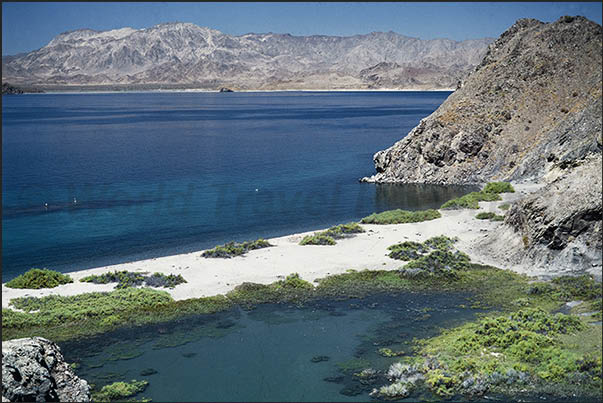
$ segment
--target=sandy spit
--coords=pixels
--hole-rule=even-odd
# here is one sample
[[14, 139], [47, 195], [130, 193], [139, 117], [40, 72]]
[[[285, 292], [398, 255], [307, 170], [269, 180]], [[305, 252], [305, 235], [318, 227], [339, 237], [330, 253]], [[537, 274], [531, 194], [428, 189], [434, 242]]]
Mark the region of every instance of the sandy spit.
[[[33, 290], [8, 288], [2, 283], [2, 307], [7, 308], [12, 298], [27, 296], [39, 297], [53, 294], [66, 296], [99, 291], [111, 291], [116, 284], [102, 285], [78, 282], [82, 277], [117, 270], [171, 274], [181, 274], [188, 282], [167, 290], [175, 300], [224, 294], [243, 282], [271, 283], [293, 273], [298, 273], [302, 279], [313, 282], [317, 279], [330, 275], [344, 273], [347, 269], [395, 270], [405, 263], [389, 258], [387, 247], [396, 243], [409, 240], [421, 242], [431, 237], [439, 235], [455, 236], [459, 238], [457, 248], [469, 254], [474, 262], [497, 265], [495, 261], [486, 261], [472, 251], [471, 245], [502, 224], [474, 218], [478, 211], [491, 211], [499, 214], [503, 211], [497, 208], [500, 204], [518, 199], [537, 189], [538, 185], [514, 185], [517, 193], [501, 195], [504, 201], [490, 202], [480, 202], [480, 210], [463, 210], [441, 211], [442, 217], [434, 220], [416, 223], [385, 225], [362, 225], [366, 232], [347, 239], [339, 240], [335, 246], [300, 246], [299, 241], [313, 231], [268, 239], [274, 247], [250, 251], [244, 256], [227, 259], [201, 257], [201, 251], [70, 272], [75, 282], [50, 289]], [[513, 270], [524, 271], [514, 266]]]

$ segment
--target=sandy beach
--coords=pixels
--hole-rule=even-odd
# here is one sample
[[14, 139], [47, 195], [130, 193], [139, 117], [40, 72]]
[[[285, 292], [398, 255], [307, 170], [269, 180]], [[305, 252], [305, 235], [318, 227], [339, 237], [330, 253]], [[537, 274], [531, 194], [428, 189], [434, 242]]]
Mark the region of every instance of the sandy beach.
[[[438, 235], [454, 236], [459, 238], [457, 248], [470, 256], [474, 262], [495, 265], [497, 263], [479, 255], [473, 244], [503, 223], [476, 219], [477, 212], [486, 211], [502, 213], [498, 206], [503, 203], [519, 199], [538, 188], [537, 184], [513, 184], [517, 192], [501, 194], [503, 200], [494, 202], [480, 202], [480, 210], [441, 210], [442, 218], [418, 223], [384, 225], [362, 224], [365, 232], [350, 238], [340, 240], [333, 246], [298, 245], [304, 236], [327, 228], [269, 239], [273, 247], [250, 251], [246, 255], [227, 259], [202, 257], [200, 251], [83, 270], [68, 273], [75, 282], [50, 289], [33, 290], [8, 288], [2, 283], [2, 306], [7, 308], [12, 298], [27, 296], [39, 297], [49, 295], [74, 295], [89, 292], [114, 290], [115, 284], [99, 284], [83, 283], [78, 281], [85, 276], [118, 270], [171, 274], [181, 274], [188, 282], [167, 290], [175, 300], [225, 294], [243, 282], [272, 283], [292, 273], [298, 273], [302, 279], [313, 282], [328, 275], [343, 273], [350, 269], [359, 270], [395, 270], [405, 263], [387, 256], [387, 247], [396, 243], [410, 240], [421, 242]], [[527, 272], [525, 267], [509, 267], [517, 272]], [[500, 268], [510, 268], [499, 264]]]

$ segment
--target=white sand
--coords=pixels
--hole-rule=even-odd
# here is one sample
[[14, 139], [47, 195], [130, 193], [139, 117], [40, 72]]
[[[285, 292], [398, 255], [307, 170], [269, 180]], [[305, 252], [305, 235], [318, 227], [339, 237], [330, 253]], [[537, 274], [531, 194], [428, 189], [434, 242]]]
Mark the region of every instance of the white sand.
[[243, 282], [270, 283], [279, 280], [292, 273], [299, 273], [300, 277], [311, 282], [329, 275], [343, 273], [347, 270], [380, 269], [395, 270], [405, 263], [389, 258], [387, 247], [396, 243], [408, 240], [421, 242], [433, 236], [442, 235], [459, 237], [457, 248], [468, 253], [474, 262], [493, 264], [497, 262], [485, 262], [471, 251], [471, 245], [489, 232], [495, 230], [502, 223], [485, 220], [478, 220], [474, 218], [478, 211], [503, 212], [497, 208], [502, 203], [520, 198], [524, 193], [534, 191], [539, 186], [529, 185], [514, 185], [517, 191], [513, 194], [502, 194], [503, 201], [491, 202], [480, 202], [480, 210], [463, 210], [441, 211], [442, 218], [418, 223], [386, 225], [361, 225], [367, 231], [347, 239], [338, 240], [335, 246], [300, 246], [299, 242], [303, 236], [315, 231], [268, 239], [274, 247], [250, 251], [244, 256], [227, 259], [201, 257], [201, 251], [84, 270], [69, 273], [75, 282], [50, 289], [33, 290], [8, 288], [2, 283], [2, 306], [6, 308], [12, 298], [25, 296], [74, 295], [87, 292], [112, 290], [116, 284], [99, 285], [79, 282], [82, 277], [117, 270], [171, 274], [181, 274], [188, 282], [167, 290], [175, 300], [224, 294]]

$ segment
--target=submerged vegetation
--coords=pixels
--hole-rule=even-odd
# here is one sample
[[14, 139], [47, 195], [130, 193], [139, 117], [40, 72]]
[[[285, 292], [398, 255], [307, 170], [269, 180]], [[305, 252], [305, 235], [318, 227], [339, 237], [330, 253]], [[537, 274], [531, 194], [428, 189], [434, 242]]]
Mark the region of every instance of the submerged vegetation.
[[336, 245], [336, 239], [341, 239], [352, 236], [355, 234], [366, 232], [358, 223], [352, 222], [345, 224], [341, 224], [330, 228], [324, 231], [316, 233], [312, 235], [305, 236], [300, 243], [300, 245]]
[[172, 274], [167, 275], [157, 272], [149, 276], [145, 275], [148, 273], [140, 273], [125, 271], [115, 271], [101, 274], [102, 275], [91, 275], [80, 279], [80, 282], [87, 282], [97, 284], [117, 283], [114, 289], [124, 289], [124, 288], [140, 286], [144, 284], [150, 287], [158, 287], [173, 288], [179, 284], [186, 283], [186, 281], [180, 274], [176, 275]]
[[415, 211], [408, 211], [399, 209], [380, 212], [382, 213], [374, 213], [362, 219], [360, 223], [367, 224], [391, 224], [414, 223], [436, 219], [441, 217], [441, 212], [432, 209]]
[[124, 398], [130, 398], [144, 391], [150, 382], [146, 381], [139, 381], [133, 380], [129, 382], [115, 382], [111, 384], [103, 386], [100, 391], [96, 392], [93, 391], [91, 395], [91, 401], [97, 402], [101, 402], [124, 401]]
[[246, 241], [242, 243], [232, 242], [217, 246], [215, 248], [207, 250], [202, 253], [202, 257], [209, 258], [229, 258], [243, 255], [249, 251], [274, 246], [264, 239], [259, 239], [254, 241]]
[[514, 189], [510, 183], [504, 182], [491, 182], [486, 184], [482, 190], [478, 192], [472, 192], [458, 198], [452, 199], [444, 203], [441, 207], [441, 209], [464, 209], [462, 208], [476, 209], [480, 208], [478, 202], [483, 201], [497, 201], [502, 200], [499, 194], [502, 193], [510, 193], [514, 192]]
[[6, 283], [6, 287], [22, 289], [30, 289], [53, 288], [63, 284], [73, 283], [72, 277], [53, 270], [32, 268], [25, 273], [13, 279]]

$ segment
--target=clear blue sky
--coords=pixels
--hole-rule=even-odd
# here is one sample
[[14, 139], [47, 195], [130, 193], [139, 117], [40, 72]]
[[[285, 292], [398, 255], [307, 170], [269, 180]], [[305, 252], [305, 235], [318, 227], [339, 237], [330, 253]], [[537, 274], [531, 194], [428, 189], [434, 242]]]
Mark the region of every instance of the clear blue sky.
[[228, 34], [237, 35], [251, 32], [262, 33], [269, 32], [305, 35], [319, 34], [344, 36], [379, 31], [391, 31], [423, 39], [444, 38], [459, 40], [498, 36], [519, 18], [535, 18], [547, 22], [553, 21], [564, 15], [583, 15], [601, 25], [602, 2], [504, 3], [406, 3], [402, 2], [384, 3], [206, 3], [112, 3], [88, 2], [76, 3], [62, 2], [34, 3], [2, 2], [2, 55], [8, 55], [35, 50], [47, 44], [53, 37], [62, 32], [82, 28], [105, 30], [124, 27], [143, 28], [165, 22], [188, 22], [216, 29]]

